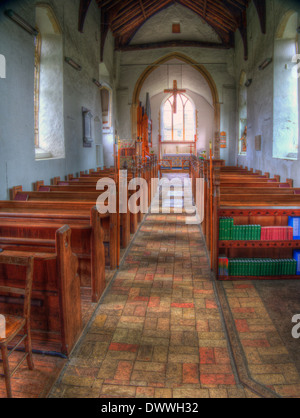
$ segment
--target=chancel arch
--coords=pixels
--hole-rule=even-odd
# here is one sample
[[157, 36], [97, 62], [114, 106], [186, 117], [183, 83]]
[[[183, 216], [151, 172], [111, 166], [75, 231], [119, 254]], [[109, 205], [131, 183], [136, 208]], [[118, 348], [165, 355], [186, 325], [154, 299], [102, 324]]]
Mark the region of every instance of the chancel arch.
[[[153, 150], [159, 155], [159, 140], [162, 136], [162, 103], [169, 98], [172, 94], [165, 93], [165, 90], [172, 90], [175, 81], [179, 90], [184, 90], [186, 95], [195, 105], [195, 133], [198, 139], [197, 146], [197, 151], [202, 150], [209, 151], [209, 141], [213, 139], [215, 132], [220, 130], [220, 110], [219, 97], [216, 85], [211, 75], [205, 68], [186, 56], [180, 53], [170, 54], [154, 63], [147, 68], [140, 77], [136, 84], [133, 95], [132, 108], [132, 137], [136, 138], [136, 127], [137, 123], [136, 116], [137, 112], [136, 110], [140, 102], [145, 103], [146, 93], [150, 93], [151, 103], [151, 109], [153, 125]], [[165, 152], [172, 153], [176, 153], [177, 148], [171, 147], [165, 149], [161, 149], [161, 154]], [[193, 138], [187, 138], [189, 143]]]

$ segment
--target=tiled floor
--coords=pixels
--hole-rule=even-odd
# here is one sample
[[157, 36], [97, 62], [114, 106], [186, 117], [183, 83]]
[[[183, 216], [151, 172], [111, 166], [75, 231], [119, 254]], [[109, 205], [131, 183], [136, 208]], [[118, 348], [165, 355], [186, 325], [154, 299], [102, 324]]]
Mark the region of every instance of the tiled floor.
[[[109, 287], [102, 302], [73, 354], [50, 393], [51, 398], [165, 398], [252, 397], [265, 396], [300, 397], [300, 382], [297, 367], [282, 335], [278, 330], [280, 324], [274, 318], [263, 292], [253, 282], [215, 283], [211, 277], [205, 245], [198, 225], [186, 225], [186, 216], [182, 214], [158, 214], [149, 214], [124, 258], [121, 268]], [[37, 370], [31, 374], [24, 366], [14, 379], [14, 396], [45, 396], [64, 364], [63, 360], [36, 357]], [[172, 212], [183, 205], [171, 196]], [[3, 386], [0, 381], [0, 395], [4, 396]], [[279, 300], [280, 288], [276, 294]], [[181, 193], [176, 193], [180, 201]], [[228, 334], [224, 330], [224, 320]]]
[[149, 215], [134, 243], [118, 275], [99, 310], [94, 322], [71, 359], [67, 368], [52, 393], [52, 397], [187, 397], [244, 396], [245, 392], [237, 386], [231, 365], [225, 337], [212, 285], [209, 279], [209, 270], [204, 245], [197, 226], [185, 226], [185, 216], [161, 215]]
[[[14, 398], [43, 398], [47, 397], [53, 385], [56, 381], [61, 373], [67, 361], [62, 358], [46, 355], [34, 354], [33, 358], [35, 367], [34, 371], [29, 371], [25, 361], [12, 378], [12, 393]], [[90, 293], [90, 289], [83, 289], [81, 291], [81, 300], [83, 327], [86, 327], [93, 315], [98, 305], [91, 303]], [[23, 355], [22, 353], [15, 352], [10, 359], [10, 370], [13, 370]], [[107, 287], [117, 271], [106, 270], [105, 274]], [[0, 378], [0, 398], [6, 398], [6, 393], [4, 379]], [[124, 256], [125, 252], [122, 248], [121, 253], [121, 258]], [[2, 366], [0, 363], [0, 374], [2, 374]]]
[[251, 392], [237, 385], [230, 358], [227, 342], [210, 276], [205, 246], [197, 226], [186, 226], [185, 215], [157, 214], [148, 216], [134, 242], [117, 276], [98, 311], [94, 321], [53, 390], [50, 397], [158, 397], [193, 397], [197, 398], [220, 397], [237, 397], [254, 396]]
[[[229, 283], [227, 282], [223, 284], [236, 327], [237, 332], [245, 354], [248, 367], [252, 378], [256, 381], [266, 386], [282, 397], [300, 397], [300, 374], [294, 361], [295, 357], [291, 354], [289, 341], [292, 340], [291, 331], [293, 326], [291, 322], [292, 315], [284, 315], [277, 321], [272, 320], [264, 302], [265, 298], [260, 296], [255, 286], [262, 286], [253, 282], [239, 282]], [[281, 336], [278, 330], [278, 325], [285, 323], [289, 335], [289, 339], [287, 335]], [[276, 282], [270, 282], [267, 286], [279, 286]], [[274, 297], [274, 303], [280, 303], [280, 297]], [[282, 290], [288, 283], [281, 282]], [[286, 318], [289, 318], [290, 323], [286, 324]], [[299, 340], [295, 340], [294, 343], [299, 345]], [[296, 358], [297, 356], [299, 360], [299, 349]], [[300, 306], [300, 300], [297, 305]]]
[[[62, 371], [66, 361], [65, 359], [48, 355], [34, 354], [33, 358], [35, 367], [34, 371], [28, 371], [26, 360], [12, 378], [12, 393], [14, 398], [42, 398], [46, 397]], [[87, 326], [97, 306], [97, 305], [90, 302], [90, 289], [82, 289], [81, 293], [82, 301], [82, 311], [83, 327]], [[24, 354], [16, 352], [10, 358], [10, 369], [12, 371]], [[0, 378], [0, 398], [6, 398], [6, 393], [4, 379]], [[106, 273], [106, 280], [108, 284], [115, 272], [107, 270]], [[2, 375], [2, 365], [0, 365], [0, 372]]]

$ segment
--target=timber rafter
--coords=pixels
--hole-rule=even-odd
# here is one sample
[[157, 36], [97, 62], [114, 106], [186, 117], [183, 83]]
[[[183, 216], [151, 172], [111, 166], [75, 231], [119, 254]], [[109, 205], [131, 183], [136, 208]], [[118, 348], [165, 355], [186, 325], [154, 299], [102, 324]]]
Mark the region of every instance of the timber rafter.
[[[245, 60], [248, 55], [247, 24], [246, 10], [251, 0], [96, 0], [98, 6], [101, 10], [102, 17], [101, 21], [102, 29], [102, 33], [105, 33], [104, 27], [111, 30], [116, 40], [116, 49], [127, 50], [133, 37], [143, 24], [150, 18], [159, 12], [175, 3], [177, 3], [191, 10], [210, 25], [218, 35], [220, 39], [220, 46], [229, 48], [234, 46], [234, 34], [238, 29], [242, 37], [245, 51]], [[266, 29], [266, 13], [265, 0], [253, 0], [261, 23], [262, 32], [265, 33]], [[79, 30], [83, 31], [84, 22], [91, 0], [80, 0], [79, 26]], [[217, 47], [214, 43], [211, 47]]]

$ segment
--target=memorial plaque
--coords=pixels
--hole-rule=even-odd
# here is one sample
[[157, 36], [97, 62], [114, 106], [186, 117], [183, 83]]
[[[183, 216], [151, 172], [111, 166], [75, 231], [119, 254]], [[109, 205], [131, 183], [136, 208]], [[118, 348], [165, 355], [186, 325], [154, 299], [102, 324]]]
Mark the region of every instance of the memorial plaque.
[[255, 150], [257, 151], [261, 151], [262, 143], [262, 139], [261, 135], [259, 135], [255, 137]]

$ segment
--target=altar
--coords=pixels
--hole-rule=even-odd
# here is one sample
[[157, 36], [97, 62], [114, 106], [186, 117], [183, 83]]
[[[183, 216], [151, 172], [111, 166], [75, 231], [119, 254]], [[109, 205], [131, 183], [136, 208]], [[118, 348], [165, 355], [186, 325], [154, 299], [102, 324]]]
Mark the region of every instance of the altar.
[[186, 154], [182, 153], [184, 154], [165, 154], [162, 156], [161, 167], [163, 169], [181, 169], [181, 170], [185, 169], [189, 169], [189, 164], [191, 155], [190, 153]]
[[[159, 154], [160, 164], [161, 170], [188, 170], [190, 166], [190, 159], [192, 155], [196, 155], [197, 150], [196, 147], [197, 141], [188, 141], [180, 142], [162, 141], [160, 138], [159, 145]], [[176, 152], [174, 152], [176, 148]]]

